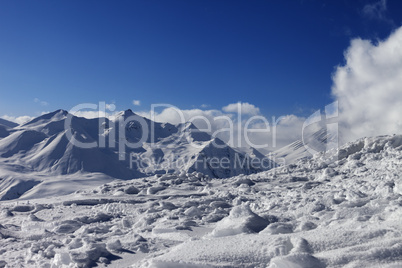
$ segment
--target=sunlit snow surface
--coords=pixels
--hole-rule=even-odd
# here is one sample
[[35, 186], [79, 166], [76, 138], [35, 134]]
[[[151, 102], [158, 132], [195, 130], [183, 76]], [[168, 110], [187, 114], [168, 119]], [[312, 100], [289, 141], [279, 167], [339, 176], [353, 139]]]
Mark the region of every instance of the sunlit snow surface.
[[[57, 184], [63, 177], [54, 180], [53, 196], [42, 197], [46, 188], [36, 189], [36, 184], [21, 190], [20, 199], [0, 202], [0, 267], [128, 267], [309, 267], [402, 267], [402, 136], [387, 136], [360, 140], [345, 146], [340, 151], [324, 156], [319, 154], [312, 159], [257, 174], [239, 176], [227, 179], [211, 179], [199, 173], [155, 176], [127, 181], [112, 181], [95, 188], [84, 187], [72, 194], [61, 196], [69, 186], [68, 180], [77, 181], [79, 173], [70, 176], [66, 182]], [[82, 174], [92, 179], [96, 175]]]

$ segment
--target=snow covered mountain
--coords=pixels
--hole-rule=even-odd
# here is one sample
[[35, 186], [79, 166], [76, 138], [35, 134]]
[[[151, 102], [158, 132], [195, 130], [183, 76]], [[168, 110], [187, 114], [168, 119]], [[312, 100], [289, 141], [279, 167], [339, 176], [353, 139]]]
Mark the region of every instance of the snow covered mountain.
[[[212, 137], [208, 134], [200, 131], [191, 123], [173, 125], [166, 123], [158, 123], [136, 115], [130, 110], [119, 113], [113, 122], [106, 118], [89, 119], [72, 116], [67, 111], [59, 110], [38, 117], [20, 126], [14, 127], [11, 134], [7, 129], [0, 129], [0, 135], [4, 137], [0, 142], [0, 159], [9, 163], [16, 163], [34, 171], [50, 172], [52, 174], [72, 174], [78, 172], [100, 172], [115, 178], [127, 179], [165, 173], [198, 171], [211, 177], [225, 178], [241, 174], [249, 174], [268, 169], [264, 167], [249, 164], [250, 157], [235, 150], [218, 139]], [[83, 148], [72, 143], [69, 138], [69, 134], [77, 141], [85, 145], [92, 143], [97, 144], [89, 148]], [[229, 162], [221, 165], [222, 158]], [[72, 120], [69, 125], [67, 120]], [[66, 122], [69, 128], [65, 128]], [[273, 162], [270, 167], [274, 166]]]
[[277, 159], [283, 158], [285, 160], [280, 162], [287, 164], [291, 164], [296, 162], [301, 159], [306, 158], [311, 158], [315, 152], [321, 152], [327, 150], [328, 145], [332, 142], [337, 142], [337, 136], [330, 133], [324, 128], [319, 128], [318, 130], [314, 131], [310, 134], [306, 134], [304, 140], [298, 140], [273, 152], [268, 155], [273, 155]]
[[0, 125], [4, 126], [8, 128], [13, 128], [17, 126], [18, 126], [18, 124], [4, 119], [0, 118]]
[[4, 119], [0, 118], [0, 139], [5, 137], [9, 135], [12, 128], [13, 128], [19, 125], [15, 123]]
[[275, 167], [279, 165], [279, 163], [277, 163], [272, 160], [272, 159], [276, 156], [271, 153], [265, 155], [259, 150], [253, 147], [236, 147], [235, 150], [245, 154], [251, 158], [254, 159], [259, 159], [263, 166], [268, 167], [265, 169], [269, 170], [271, 166], [272, 167]]
[[7, 267], [123, 267], [165, 268], [204, 267], [264, 268], [285, 267], [311, 268], [364, 267], [402, 267], [402, 178], [402, 135], [395, 135], [360, 139], [324, 154], [316, 154], [314, 158], [300, 160], [294, 164], [251, 175], [241, 175], [226, 179], [213, 179], [200, 173], [167, 174], [131, 180], [117, 180], [95, 187], [79, 190], [69, 195], [44, 196], [44, 189], [53, 189], [51, 184], [38, 188], [34, 187], [15, 201], [1, 201], [0, 220], [0, 265]]
[[2, 125], [0, 125], [0, 139], [5, 137], [9, 135], [10, 133], [7, 127]]

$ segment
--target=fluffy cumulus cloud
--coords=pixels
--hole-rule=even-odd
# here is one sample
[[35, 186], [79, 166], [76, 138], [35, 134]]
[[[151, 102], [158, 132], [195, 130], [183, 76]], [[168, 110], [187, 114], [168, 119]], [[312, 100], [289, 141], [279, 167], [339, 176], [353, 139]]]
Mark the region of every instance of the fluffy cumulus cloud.
[[19, 117], [14, 116], [4, 115], [0, 118], [2, 118], [9, 121], [14, 122], [18, 124], [23, 124], [29, 121], [35, 117], [27, 116], [17, 116]]
[[140, 106], [141, 104], [140, 100], [133, 100], [132, 102], [134, 106]]
[[332, 92], [334, 96], [339, 102], [340, 121], [341, 133], [345, 141], [353, 140], [360, 137], [387, 134], [402, 133], [402, 27], [393, 32], [386, 40], [375, 43], [366, 40], [358, 39], [352, 40], [351, 44], [345, 53], [346, 65], [337, 67], [333, 77], [333, 83]]
[[242, 103], [243, 102], [239, 102], [237, 103], [233, 103], [226, 106], [221, 109], [224, 111], [230, 113], [238, 113], [251, 115], [255, 115], [260, 113], [260, 109], [252, 104], [246, 102]]

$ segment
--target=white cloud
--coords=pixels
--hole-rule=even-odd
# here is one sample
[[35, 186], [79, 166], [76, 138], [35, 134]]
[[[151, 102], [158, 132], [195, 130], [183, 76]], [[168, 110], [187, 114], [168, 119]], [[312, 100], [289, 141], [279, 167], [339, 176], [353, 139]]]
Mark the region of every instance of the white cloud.
[[142, 105], [141, 104], [140, 100], [134, 100], [132, 101], [133, 105], [138, 106]]
[[223, 107], [222, 110], [229, 113], [238, 113], [251, 115], [255, 115], [260, 113], [260, 112], [259, 108], [253, 105], [246, 102], [244, 103], [239, 102], [237, 103], [233, 103]]
[[366, 4], [363, 8], [363, 14], [373, 19], [385, 19], [384, 14], [384, 13], [387, 9], [387, 1], [385, 0], [378, 0], [380, 1], [369, 4]]
[[37, 98], [34, 98], [34, 102], [37, 103], [38, 103], [42, 106], [47, 106], [50, 104], [48, 102], [41, 100]]
[[351, 44], [345, 53], [346, 65], [337, 67], [333, 77], [333, 82], [332, 93], [339, 102], [339, 107], [341, 127], [341, 134], [346, 141], [352, 140], [366, 136], [372, 136], [385, 134], [402, 133], [402, 27], [393, 32], [386, 40], [374, 44], [367, 40], [358, 39], [352, 40]]
[[380, 0], [377, 2], [375, 2], [371, 4], [368, 4], [364, 6], [362, 12], [363, 16], [364, 16], [370, 19], [374, 19], [375, 20], [384, 22], [390, 25], [395, 26], [395, 24], [393, 20], [387, 16], [387, 0]]
[[[193, 123], [197, 126], [201, 128], [207, 128], [206, 121], [210, 122], [214, 130], [214, 126], [218, 127], [220, 125], [219, 120], [214, 120], [214, 118], [224, 115], [221, 111], [217, 110], [207, 110], [197, 109], [183, 110], [173, 106], [171, 107], [167, 107], [159, 113], [153, 113], [152, 115], [150, 111], [136, 112], [140, 115], [154, 120], [158, 122], [168, 122], [172, 124], [177, 124], [189, 121], [194, 121]], [[200, 119], [201, 117], [206, 119]], [[233, 116], [229, 115], [231, 117]]]
[[35, 117], [27, 116], [20, 116], [16, 117], [14, 116], [4, 115], [0, 118], [2, 118], [6, 120], [14, 122], [18, 124], [23, 124], [33, 119]]
[[106, 109], [113, 112], [114, 110], [115, 112], [116, 106], [113, 102], [112, 104], [106, 104], [105, 107]]

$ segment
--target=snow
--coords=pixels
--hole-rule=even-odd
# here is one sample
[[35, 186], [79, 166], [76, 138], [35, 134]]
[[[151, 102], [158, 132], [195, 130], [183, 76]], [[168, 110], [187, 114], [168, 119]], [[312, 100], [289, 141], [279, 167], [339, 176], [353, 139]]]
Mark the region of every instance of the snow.
[[10, 133], [7, 127], [6, 126], [0, 125], [0, 139], [8, 136]]
[[259, 216], [253, 212], [251, 210], [247, 204], [244, 204], [239, 206], [233, 207], [229, 214], [229, 216], [218, 222], [214, 230], [212, 231], [211, 236], [216, 237], [228, 236], [240, 234], [245, 233], [257, 233], [263, 230], [269, 223], [269, 221]]
[[332, 133], [328, 133], [326, 128], [319, 125], [314, 124], [307, 129], [303, 129], [303, 135], [304, 139], [297, 140], [288, 145], [281, 148], [267, 155], [268, 158], [274, 156], [277, 160], [282, 159], [280, 164], [292, 164], [302, 159], [311, 158], [315, 152], [327, 151], [332, 143], [337, 144], [338, 142], [338, 136]]
[[[32, 171], [50, 173], [54, 175], [62, 175], [80, 172], [99, 172], [112, 177], [122, 179], [130, 179], [159, 174], [199, 171], [211, 177], [225, 178], [241, 174], [249, 174], [269, 169], [275, 166], [274, 162], [255, 151], [253, 155], [249, 156], [228, 146], [222, 141], [200, 131], [191, 123], [174, 125], [154, 122], [135, 114], [130, 110], [119, 113], [113, 122], [106, 118], [94, 119], [89, 119], [72, 116], [66, 110], [57, 111], [40, 116], [22, 125], [10, 129], [0, 126], [0, 161], [30, 167]], [[70, 126], [73, 137], [78, 141], [87, 144], [95, 141], [99, 146], [91, 148], [82, 148], [71, 143], [68, 138], [68, 132], [65, 126], [69, 122], [68, 118], [72, 120]], [[211, 159], [227, 159], [227, 166], [214, 165]], [[254, 160], [264, 161], [264, 164], [249, 163]], [[135, 148], [129, 147], [136, 142], [140, 144]], [[104, 146], [100, 146], [100, 137], [104, 140]], [[119, 155], [124, 155], [126, 159], [120, 159]]]
[[303, 142], [300, 140], [298, 140], [294, 142], [275, 151], [272, 153], [278, 158], [284, 158], [286, 163], [290, 164], [296, 162], [301, 159], [306, 158], [310, 158], [311, 154], [308, 152], [304, 146]]
[[7, 128], [13, 128], [18, 126], [18, 124], [4, 119], [2, 118], [0, 118], [0, 125], [1, 125]]
[[[57, 125], [67, 114], [61, 110], [39, 119], [15, 128], [10, 135], [0, 140], [1, 154], [7, 153], [11, 156], [0, 157], [0, 267], [229, 267], [309, 267], [402, 267], [402, 135], [363, 138], [335, 150], [259, 173], [232, 174], [226, 179], [209, 176], [186, 167], [168, 174], [159, 174], [124, 180], [103, 173], [82, 170], [60, 174], [49, 168], [37, 168], [56, 154], [56, 160], [63, 161], [63, 150], [76, 160], [80, 153], [62, 143]], [[168, 143], [176, 126], [166, 124], [160, 128], [166, 136], [158, 141]], [[220, 151], [212, 150], [202, 136], [199, 142], [205, 152], [220, 155]], [[43, 153], [38, 165], [28, 166], [29, 159]], [[35, 133], [40, 141], [31, 145], [28, 133]], [[183, 154], [191, 153], [182, 142], [181, 147]], [[161, 149], [152, 153], [159, 156], [168, 152]], [[85, 137], [91, 137], [91, 131], [85, 131]], [[192, 129], [190, 124], [179, 128]], [[133, 112], [128, 111], [120, 116], [127, 116]], [[150, 152], [146, 145], [143, 152]]]

